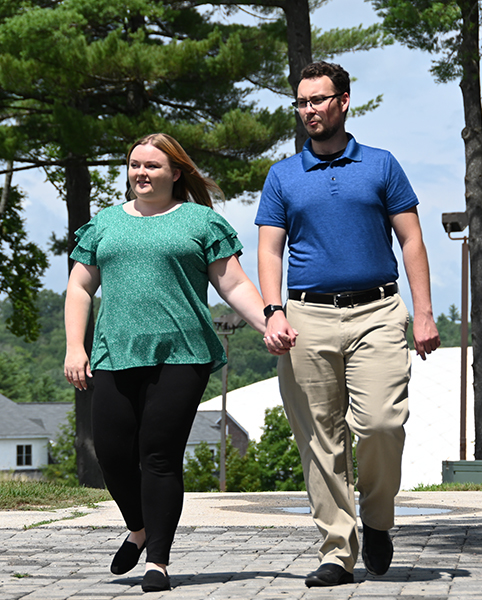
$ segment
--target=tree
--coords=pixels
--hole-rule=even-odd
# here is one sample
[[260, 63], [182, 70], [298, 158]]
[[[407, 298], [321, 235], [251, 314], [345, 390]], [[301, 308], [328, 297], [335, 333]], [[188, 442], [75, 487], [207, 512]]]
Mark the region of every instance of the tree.
[[231, 458], [230, 452], [227, 452], [229, 460], [227, 460], [226, 471], [226, 487], [227, 491], [231, 491], [252, 492], [261, 491], [261, 467], [257, 457], [257, 445], [254, 440], [250, 440], [245, 454], [239, 462], [239, 474], [236, 470], [237, 465]]
[[449, 306], [449, 317], [450, 321], [454, 323], [458, 321], [460, 322], [461, 321], [461, 317], [460, 312], [456, 305], [454, 304], [453, 304]]
[[11, 400], [18, 402], [28, 402], [32, 401], [31, 379], [28, 371], [22, 366], [27, 356], [23, 353], [18, 352], [14, 353], [0, 353], [0, 393]]
[[[266, 411], [264, 430], [259, 443], [250, 440], [245, 456], [241, 457], [237, 448], [233, 447], [230, 436], [228, 436], [226, 448], [226, 491], [241, 491], [245, 492], [305, 490], [300, 457], [289, 425], [284, 413], [283, 408], [280, 406]], [[184, 482], [186, 491], [208, 491], [219, 490], [219, 469], [220, 451], [219, 444], [215, 458], [206, 442], [201, 442], [195, 449], [194, 457], [187, 455], [184, 470]]]
[[[185, 460], [184, 469], [184, 486], [186, 491], [208, 492], [213, 491], [219, 491], [220, 444], [218, 444], [217, 450], [214, 456], [207, 443], [203, 441], [196, 446], [193, 457], [188, 453]], [[226, 492], [243, 491], [260, 491], [259, 466], [255, 458], [256, 446], [254, 442], [250, 442], [246, 453], [242, 458], [238, 449], [233, 446], [229, 435], [226, 441]]]
[[260, 441], [257, 446], [261, 485], [262, 490], [267, 491], [304, 490], [305, 487], [301, 462], [298, 449], [282, 406], [279, 406], [266, 410], [265, 423]]
[[194, 457], [187, 453], [184, 468], [184, 487], [186, 491], [209, 492], [219, 490], [219, 480], [215, 475], [216, 469], [213, 454], [206, 442], [202, 441], [196, 447], [194, 451]]
[[70, 411], [67, 415], [67, 423], [59, 426], [60, 434], [56, 442], [49, 444], [49, 453], [53, 462], [42, 469], [44, 477], [50, 481], [59, 481], [71, 486], [76, 486], [79, 484], [77, 472], [77, 466], [75, 444], [75, 416], [74, 411]]
[[479, 36], [481, 5], [479, 0], [372, 0], [373, 7], [382, 18], [384, 29], [410, 48], [418, 48], [436, 55], [437, 59], [433, 61], [431, 71], [437, 81], [442, 83], [451, 80], [459, 80], [463, 100], [465, 124], [462, 134], [465, 146], [465, 160], [466, 164], [465, 185], [466, 209], [469, 225], [469, 237], [471, 280], [471, 312], [473, 356], [475, 421], [475, 459], [482, 459], [482, 177], [482, 116], [480, 70], [480, 47]]
[[6, 321], [8, 329], [16, 335], [21, 336], [27, 341], [36, 340], [39, 334], [38, 309], [36, 302], [41, 285], [41, 278], [48, 265], [46, 254], [35, 244], [27, 241], [22, 204], [25, 197], [17, 188], [13, 188], [7, 183], [2, 192], [2, 200], [0, 208], [0, 293], [5, 293], [8, 297], [12, 306], [12, 310]]
[[[376, 24], [369, 27], [338, 28], [324, 32], [320, 29], [311, 28], [310, 13], [330, 0], [217, 0], [215, 4], [229, 7], [232, 15], [243, 5], [248, 6], [261, 20], [267, 15], [277, 19], [273, 25], [279, 33], [279, 41], [285, 44], [288, 61], [288, 78], [273, 78], [263, 81], [258, 77], [257, 82], [280, 95], [296, 98], [301, 70], [310, 62], [322, 60], [331, 60], [336, 56], [346, 52], [364, 51], [393, 43], [392, 38], [385, 35], [381, 28]], [[299, 153], [308, 137], [300, 117], [296, 113], [295, 148]], [[376, 99], [371, 100], [363, 106], [351, 108], [351, 115], [360, 115], [375, 108], [380, 104], [382, 98], [380, 94]]]
[[[63, 313], [64, 295], [55, 293], [50, 290], [40, 290], [34, 304], [38, 317], [39, 334], [36, 340], [28, 342], [14, 335], [7, 327], [6, 323], [13, 312], [12, 302], [7, 298], [0, 302], [0, 390], [9, 398], [24, 402], [28, 401], [43, 402], [72, 402], [74, 398], [73, 388], [67, 384], [63, 372], [63, 360], [65, 353], [65, 336], [63, 322]], [[23, 384], [10, 385], [16, 372], [23, 372]], [[3, 364], [7, 365], [5, 369], [1, 369]]]

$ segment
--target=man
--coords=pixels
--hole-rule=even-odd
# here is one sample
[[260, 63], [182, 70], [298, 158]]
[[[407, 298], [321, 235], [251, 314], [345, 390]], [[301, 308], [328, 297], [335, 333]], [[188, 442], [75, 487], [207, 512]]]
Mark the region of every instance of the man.
[[[432, 314], [428, 263], [417, 213], [417, 199], [401, 167], [389, 152], [360, 145], [344, 128], [350, 101], [350, 82], [348, 73], [338, 65], [323, 62], [310, 64], [302, 72], [295, 105], [310, 138], [301, 152], [272, 166], [266, 181], [256, 219], [259, 230], [259, 275], [267, 320], [266, 343], [271, 352], [280, 354], [278, 366], [280, 388], [286, 412], [298, 444], [313, 517], [324, 538], [320, 551], [321, 566], [304, 581], [308, 587], [351, 583], [358, 552], [358, 543], [351, 455], [351, 431], [358, 437], [357, 449], [359, 504], [363, 530], [363, 558], [369, 574], [382, 575], [388, 570], [394, 550], [388, 531], [393, 525], [395, 496], [399, 490], [405, 421], [408, 417], [407, 389], [410, 375], [410, 356], [405, 336], [409, 316], [397, 289], [398, 268], [392, 248], [392, 229], [400, 242], [413, 301], [415, 349], [423, 360], [441, 344]], [[286, 238], [289, 246], [288, 297], [285, 316], [281, 305], [282, 259]]]

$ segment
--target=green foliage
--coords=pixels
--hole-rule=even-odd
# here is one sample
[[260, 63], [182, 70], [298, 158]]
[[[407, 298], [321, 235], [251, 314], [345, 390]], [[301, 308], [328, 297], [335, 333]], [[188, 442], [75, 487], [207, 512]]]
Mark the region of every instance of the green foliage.
[[436, 484], [428, 485], [420, 484], [412, 489], [411, 491], [420, 492], [429, 491], [427, 492], [446, 491], [458, 492], [469, 491], [482, 491], [482, 484], [470, 483], [455, 483], [450, 483]]
[[[221, 12], [217, 21], [214, 12], [196, 8], [195, 4], [164, 3], [157, 0], [52, 0], [21, 2], [6, 0], [0, 8], [0, 119], [0, 157], [45, 167], [53, 184], [62, 189], [62, 170], [71, 158], [86, 157], [90, 167], [122, 164], [128, 147], [139, 136], [156, 131], [172, 134], [185, 146], [199, 167], [216, 179], [228, 196], [259, 191], [272, 161], [271, 153], [277, 144], [291, 137], [294, 126], [292, 110], [257, 108], [252, 95], [264, 86], [273, 89], [286, 84], [285, 69], [287, 62], [283, 28], [263, 23], [258, 27], [226, 22]], [[96, 205], [103, 205], [112, 194], [109, 175], [92, 172]]]
[[[187, 454], [184, 466], [184, 486], [186, 491], [206, 492], [219, 491], [220, 453], [220, 444], [218, 444], [217, 450], [214, 456], [207, 443], [203, 441], [195, 447], [194, 456]], [[242, 458], [238, 449], [233, 446], [229, 435], [226, 441], [226, 491], [256, 491], [260, 490], [259, 467], [255, 459], [255, 444], [250, 442], [247, 453]]]
[[459, 78], [462, 73], [461, 58], [459, 54], [460, 44], [460, 33], [462, 24], [460, 8], [456, 0], [443, 0], [439, 1], [425, 0], [371, 0], [378, 15], [383, 19], [383, 28], [388, 34], [393, 36], [403, 44], [412, 49], [417, 48], [441, 56], [433, 64], [431, 71], [439, 83]]
[[412, 315], [409, 315], [409, 322], [408, 327], [406, 333], [406, 337], [409, 348], [412, 350], [414, 349], [413, 332], [413, 319]]
[[257, 446], [260, 469], [261, 489], [265, 491], [274, 490], [278, 491], [297, 490], [304, 490], [305, 488], [300, 457], [296, 443], [287, 419], [281, 406], [266, 410], [265, 423], [260, 441]]
[[[460, 313], [455, 305], [451, 305], [449, 308], [449, 315], [447, 316], [443, 313], [438, 317], [436, 322], [440, 337], [441, 343], [441, 347], [457, 347], [461, 345], [461, 332]], [[469, 322], [468, 340], [468, 344], [472, 345], [471, 327]]]
[[77, 469], [75, 443], [75, 410], [71, 410], [67, 415], [68, 419], [67, 423], [59, 426], [60, 434], [56, 442], [49, 444], [49, 453], [54, 463], [45, 466], [42, 470], [44, 477], [49, 481], [63, 482], [65, 484], [71, 486], [78, 486], [79, 484], [77, 473]]
[[[453, 303], [448, 310], [448, 316], [442, 313], [435, 319], [441, 342], [441, 347], [460, 347], [461, 343], [461, 332], [460, 313], [457, 307]], [[413, 318], [410, 314], [410, 320], [407, 332], [407, 339], [410, 349], [414, 350], [413, 335]], [[471, 323], [468, 323], [468, 345], [472, 346]]]
[[[226, 440], [226, 491], [239, 491], [243, 492], [305, 490], [300, 457], [282, 406], [266, 410], [264, 431], [258, 444], [251, 440], [245, 455], [241, 457], [238, 449], [233, 447], [230, 437]], [[188, 455], [184, 467], [184, 479], [186, 491], [219, 491], [219, 475], [220, 451], [219, 444], [215, 458], [205, 441], [196, 446], [194, 458]]]
[[362, 105], [354, 107], [350, 107], [349, 112], [349, 117], [359, 117], [365, 115], [365, 114], [374, 110], [381, 104], [384, 95], [379, 95], [375, 98], [370, 100], [366, 103]]
[[[74, 391], [65, 381], [63, 374], [63, 362], [65, 351], [63, 320], [64, 294], [57, 294], [49, 290], [41, 290], [37, 300], [41, 332], [37, 342], [27, 343], [13, 335], [6, 327], [5, 321], [12, 309], [8, 300], [0, 301], [0, 393], [17, 402], [73, 401]], [[264, 431], [259, 443], [250, 442], [247, 453], [242, 458], [228, 439], [227, 448], [226, 486], [228, 491], [294, 490], [304, 488], [301, 466], [298, 451], [282, 408], [276, 407], [266, 413]], [[259, 334], [247, 326], [230, 336], [229, 390], [276, 375], [276, 358], [269, 355]], [[208, 447], [200, 445], [186, 463], [186, 490], [206, 491], [219, 489], [219, 450], [214, 458]], [[75, 476], [74, 419], [72, 414], [59, 442], [50, 450], [58, 463], [47, 467], [48, 475], [72, 483]], [[448, 308], [448, 317], [442, 313], [437, 320], [443, 346], [458, 346], [460, 342], [460, 316], [456, 305]], [[221, 394], [221, 379], [215, 375], [211, 378], [205, 397], [213, 397]], [[211, 307], [212, 316], [220, 316], [233, 311], [223, 303]], [[407, 335], [413, 346], [412, 324]], [[354, 455], [354, 466], [356, 474], [356, 459]]]
[[58, 387], [51, 376], [45, 373], [39, 375], [33, 378], [28, 366], [31, 356], [27, 351], [17, 350], [13, 353], [3, 352], [0, 353], [0, 393], [13, 401], [20, 402], [68, 402], [73, 400], [73, 394], [71, 390]]
[[312, 44], [313, 60], [332, 60], [338, 55], [348, 52], [366, 51], [372, 49], [393, 44], [393, 37], [385, 33], [378, 23], [365, 28], [361, 25], [356, 27], [343, 29], [338, 28], [322, 32], [321, 29], [313, 28], [312, 33]]
[[23, 353], [19, 352], [12, 354], [4, 352], [0, 354], [0, 392], [10, 400], [19, 402], [32, 401], [32, 393], [30, 375], [26, 368], [22, 367], [22, 363], [27, 358]]
[[[288, 65], [287, 24], [284, 12], [270, 3], [254, 5], [251, 9], [260, 14], [269, 12], [272, 20], [261, 19], [256, 25], [244, 25], [234, 20], [239, 7], [221, 1], [209, 10], [196, 3], [165, 3], [158, 0], [23, 0], [3, 0], [0, 10], [0, 157], [45, 168], [48, 177], [63, 196], [63, 171], [67, 161], [77, 157], [86, 157], [90, 167], [122, 164], [129, 143], [141, 135], [161, 130], [174, 136], [187, 148], [197, 164], [219, 182], [228, 197], [253, 194], [261, 188], [277, 145], [293, 136], [296, 121], [291, 109], [280, 107], [271, 110], [257, 105], [256, 94], [263, 89], [279, 96], [293, 95], [286, 77]], [[313, 33], [314, 59], [331, 58], [338, 53], [371, 49], [391, 42], [378, 25]], [[110, 175], [92, 171], [94, 201], [101, 206], [112, 196]], [[311, 8], [325, 2], [311, 2]]]
[[213, 455], [207, 443], [204, 441], [197, 445], [194, 452], [194, 457], [187, 453], [184, 468], [184, 487], [186, 491], [190, 491], [207, 492], [219, 490], [219, 480], [215, 475], [216, 469]]
[[8, 299], [0, 301], [0, 392], [12, 400], [20, 402], [41, 402], [50, 401], [74, 402], [74, 389], [66, 383], [63, 373], [63, 363], [65, 352], [65, 336], [63, 322], [63, 313], [64, 295], [48, 290], [42, 290], [38, 295], [35, 306], [38, 311], [40, 332], [37, 341], [28, 343], [14, 335], [6, 326], [6, 321], [13, 310]]
[[0, 215], [0, 293], [6, 293], [11, 303], [12, 309], [6, 320], [6, 327], [17, 336], [22, 336], [27, 341], [32, 341], [38, 338], [39, 332], [37, 298], [41, 285], [41, 278], [48, 265], [46, 254], [35, 244], [28, 241], [23, 216], [22, 202], [25, 196], [12, 186], [9, 192], [3, 211]]
[[352, 464], [354, 483], [355, 481], [355, 488], [357, 482], [358, 476], [357, 452], [356, 454], [358, 438], [354, 435], [356, 434], [351, 433], [352, 458]]
[[[277, 357], [270, 355], [267, 351], [261, 335], [249, 326], [244, 327], [236, 330], [234, 334], [229, 337], [228, 391], [234, 390], [268, 378], [276, 376]], [[202, 400], [202, 402], [222, 394], [222, 371], [220, 370], [211, 376]], [[232, 313], [233, 309], [221, 302], [210, 308], [213, 318]]]
[[247, 450], [245, 455], [241, 457], [238, 449], [233, 447], [230, 440], [227, 444], [226, 479], [226, 491], [254, 492], [262, 490], [261, 477], [261, 466], [257, 457], [257, 444], [252, 440], [249, 441]]

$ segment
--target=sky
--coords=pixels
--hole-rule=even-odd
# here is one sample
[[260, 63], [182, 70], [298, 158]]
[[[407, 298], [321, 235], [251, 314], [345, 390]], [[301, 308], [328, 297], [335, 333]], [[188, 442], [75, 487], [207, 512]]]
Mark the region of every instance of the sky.
[[[420, 201], [419, 213], [431, 269], [432, 298], [435, 315], [446, 314], [451, 303], [460, 308], [461, 288], [461, 241], [450, 241], [441, 224], [441, 213], [465, 211], [464, 190], [464, 148], [461, 133], [464, 126], [462, 96], [457, 82], [442, 85], [435, 83], [429, 71], [432, 59], [430, 55], [395, 44], [384, 49], [339, 55], [336, 59], [357, 81], [352, 84], [351, 99], [352, 106], [360, 105], [383, 93], [383, 102], [379, 108], [364, 117], [349, 119], [347, 129], [361, 143], [389, 150], [403, 166]], [[27, 228], [32, 240], [45, 249], [52, 231], [59, 236], [64, 234], [67, 222], [66, 205], [57, 198], [55, 189], [45, 181], [41, 172], [28, 171], [14, 176], [13, 183], [21, 187], [28, 196], [26, 203]], [[312, 25], [325, 30], [337, 27], [367, 26], [378, 21], [370, 3], [360, 0], [333, 0], [312, 14]], [[256, 254], [257, 228], [254, 224], [257, 202], [249, 206], [233, 200], [217, 208], [237, 230], [244, 247], [241, 263], [249, 277], [257, 284]], [[51, 265], [44, 279], [44, 286], [59, 293], [65, 289], [67, 281], [67, 257], [50, 257]], [[402, 295], [410, 311], [412, 307], [408, 285], [400, 262], [400, 286]], [[263, 93], [258, 102], [274, 108], [279, 101]], [[279, 151], [286, 154], [294, 153], [294, 141], [282, 146]], [[213, 304], [221, 300], [212, 289], [208, 300]], [[125, 172], [119, 185], [124, 190]], [[395, 240], [398, 258], [400, 253]]]

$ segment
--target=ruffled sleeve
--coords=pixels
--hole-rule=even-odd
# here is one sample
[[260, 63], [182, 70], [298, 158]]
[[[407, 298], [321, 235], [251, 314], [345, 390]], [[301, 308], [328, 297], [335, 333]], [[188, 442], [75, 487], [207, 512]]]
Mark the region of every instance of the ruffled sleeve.
[[207, 228], [205, 253], [208, 265], [219, 259], [226, 258], [235, 254], [241, 255], [243, 246], [237, 237], [237, 233], [226, 220], [220, 215], [216, 213], [211, 208]]
[[72, 252], [70, 256], [72, 259], [87, 265], [97, 266], [97, 261], [96, 256], [99, 240], [96, 226], [95, 217], [90, 221], [81, 227], [75, 232], [77, 245]]

